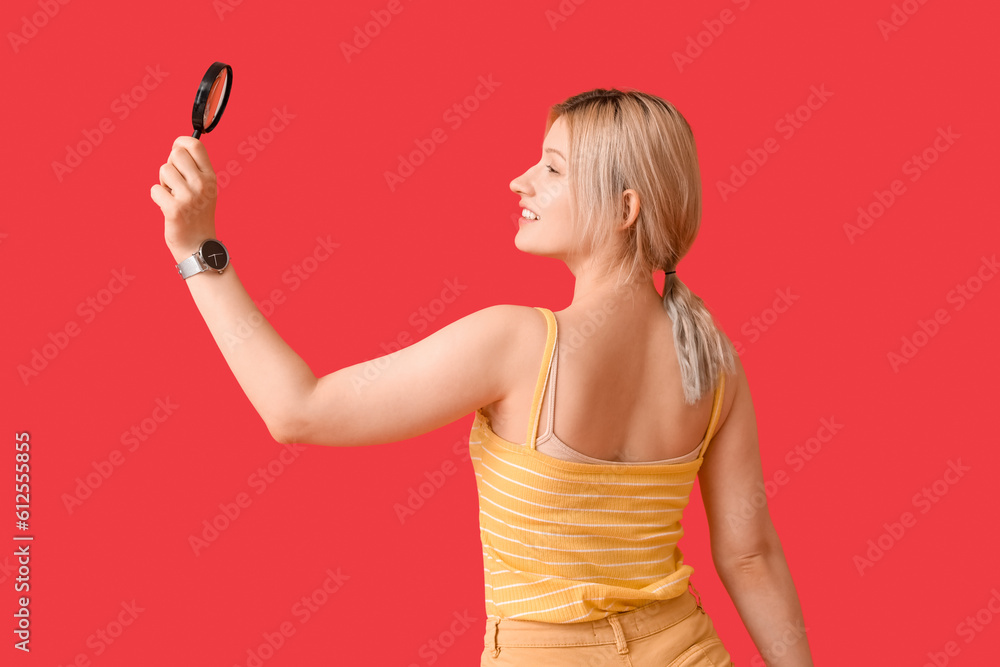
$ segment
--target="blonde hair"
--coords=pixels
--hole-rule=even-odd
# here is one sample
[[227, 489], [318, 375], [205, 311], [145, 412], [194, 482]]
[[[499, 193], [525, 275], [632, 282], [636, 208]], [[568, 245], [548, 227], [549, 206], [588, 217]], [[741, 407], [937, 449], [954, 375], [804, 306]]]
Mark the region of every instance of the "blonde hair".
[[[563, 117], [570, 137], [568, 179], [578, 246], [588, 240], [590, 252], [608, 245], [627, 213], [623, 193], [627, 188], [638, 192], [639, 210], [636, 221], [625, 230], [624, 242], [616, 245], [607, 270], [628, 266], [628, 281], [637, 269], [650, 275], [657, 270], [672, 271], [691, 247], [699, 230], [701, 213], [701, 181], [693, 133], [687, 121], [673, 105], [657, 96], [633, 90], [595, 89], [571, 97], [551, 107], [546, 125], [546, 135], [557, 118]], [[681, 370], [685, 401], [691, 405], [716, 386], [720, 371], [735, 372], [734, 346], [718, 325], [702, 299], [689, 290], [676, 274], [667, 274], [664, 280], [663, 305], [673, 324], [673, 336]]]

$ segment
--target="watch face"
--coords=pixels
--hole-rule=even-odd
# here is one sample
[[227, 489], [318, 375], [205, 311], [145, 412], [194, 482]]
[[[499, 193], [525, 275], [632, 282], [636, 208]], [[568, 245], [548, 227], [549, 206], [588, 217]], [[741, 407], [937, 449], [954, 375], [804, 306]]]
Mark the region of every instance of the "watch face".
[[228, 253], [224, 246], [217, 240], [207, 240], [202, 245], [200, 251], [204, 262], [213, 269], [218, 270], [225, 268], [228, 264]]

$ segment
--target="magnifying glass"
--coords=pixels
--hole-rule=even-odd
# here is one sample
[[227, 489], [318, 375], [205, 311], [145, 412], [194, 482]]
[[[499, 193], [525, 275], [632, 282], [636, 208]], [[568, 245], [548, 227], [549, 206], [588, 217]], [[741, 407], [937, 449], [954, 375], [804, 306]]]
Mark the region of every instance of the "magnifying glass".
[[214, 129], [220, 119], [227, 104], [231, 89], [233, 76], [231, 66], [221, 62], [215, 62], [207, 70], [198, 88], [196, 95], [192, 113], [192, 122], [194, 129], [193, 137], [198, 138], [203, 132], [207, 133]]

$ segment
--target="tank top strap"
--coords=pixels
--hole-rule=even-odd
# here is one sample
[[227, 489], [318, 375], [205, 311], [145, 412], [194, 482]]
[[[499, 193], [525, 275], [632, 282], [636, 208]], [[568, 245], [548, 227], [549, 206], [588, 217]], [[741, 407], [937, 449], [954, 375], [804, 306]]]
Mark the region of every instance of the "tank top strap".
[[547, 338], [537, 379], [528, 422], [528, 433], [525, 441], [528, 448], [535, 449], [538, 425], [543, 395], [548, 378], [548, 373], [555, 346], [557, 324], [553, 313], [549, 309], [542, 307], [534, 307], [544, 315], [547, 325]]
[[698, 456], [698, 459], [702, 459], [714, 434], [721, 411], [725, 389], [725, 373], [723, 369], [720, 373], [720, 375], [715, 392], [710, 420], [706, 433], [704, 443]]

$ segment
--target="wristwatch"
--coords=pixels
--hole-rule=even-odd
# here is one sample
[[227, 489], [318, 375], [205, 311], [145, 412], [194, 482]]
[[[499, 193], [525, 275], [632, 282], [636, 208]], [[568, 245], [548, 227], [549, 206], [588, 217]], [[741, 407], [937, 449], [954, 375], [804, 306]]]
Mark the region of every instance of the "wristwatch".
[[196, 252], [175, 266], [183, 280], [210, 269], [216, 270], [220, 275], [228, 267], [230, 258], [228, 251], [224, 245], [216, 239], [206, 239], [201, 244]]

